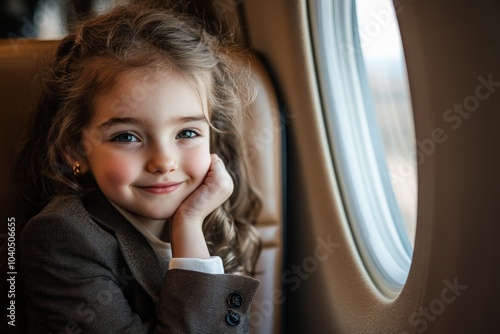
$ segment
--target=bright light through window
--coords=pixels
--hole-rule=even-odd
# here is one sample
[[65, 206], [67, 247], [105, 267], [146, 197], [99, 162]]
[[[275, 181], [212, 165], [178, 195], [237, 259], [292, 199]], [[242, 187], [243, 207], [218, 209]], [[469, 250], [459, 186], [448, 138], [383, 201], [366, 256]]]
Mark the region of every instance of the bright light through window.
[[322, 98], [329, 131], [333, 157], [346, 211], [358, 250], [371, 277], [382, 292], [389, 296], [396, 296], [404, 285], [410, 268], [415, 233], [417, 194], [414, 127], [408, 83], [396, 13], [391, 0], [310, 0], [311, 25]]
[[415, 139], [413, 120], [406, 68], [399, 29], [397, 23], [395, 8], [391, 0], [356, 0], [356, 14], [361, 47], [359, 50], [363, 57], [374, 106], [381, 131], [384, 149], [392, 185], [396, 196], [410, 242], [414, 242], [416, 223], [417, 186]]

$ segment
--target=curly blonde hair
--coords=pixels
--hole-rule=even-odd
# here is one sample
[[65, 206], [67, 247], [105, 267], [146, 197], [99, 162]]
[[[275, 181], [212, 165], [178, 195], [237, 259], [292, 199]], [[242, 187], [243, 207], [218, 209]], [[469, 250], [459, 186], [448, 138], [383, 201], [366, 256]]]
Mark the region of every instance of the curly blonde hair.
[[211, 129], [211, 150], [223, 159], [234, 182], [234, 192], [228, 200], [205, 219], [203, 229], [210, 253], [221, 257], [227, 273], [253, 274], [261, 245], [255, 226], [261, 203], [256, 191], [249, 181], [249, 168], [246, 155], [243, 134], [243, 120], [245, 112], [254, 95], [249, 67], [242, 61], [242, 53], [232, 44], [208, 33], [201, 22], [189, 15], [158, 8], [131, 5], [117, 7], [105, 14], [84, 21], [77, 27], [76, 32], [64, 38], [58, 47], [48, 76], [44, 81], [44, 89], [31, 135], [28, 139], [20, 158], [17, 170], [22, 174], [20, 183], [21, 191], [33, 214], [40, 210], [54, 195], [81, 195], [96, 187], [95, 183], [84, 178], [74, 178], [66, 161], [69, 152], [85, 153], [83, 147], [84, 136], [83, 131], [92, 119], [97, 98], [111, 89], [121, 74], [127, 71], [141, 69], [166, 72], [172, 69], [184, 76], [199, 92], [208, 97], [209, 114]]

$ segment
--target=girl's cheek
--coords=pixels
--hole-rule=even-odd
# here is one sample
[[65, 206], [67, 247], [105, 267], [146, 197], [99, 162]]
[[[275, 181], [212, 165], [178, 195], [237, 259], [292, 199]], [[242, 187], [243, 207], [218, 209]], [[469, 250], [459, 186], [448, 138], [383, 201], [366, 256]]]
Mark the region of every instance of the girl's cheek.
[[130, 182], [130, 177], [131, 171], [133, 164], [130, 163], [130, 161], [123, 161], [111, 156], [107, 156], [107, 158], [97, 159], [99, 161], [92, 161], [95, 163], [91, 165], [91, 171], [99, 184], [118, 185]]
[[109, 183], [116, 184], [123, 184], [131, 182], [130, 177], [130, 172], [127, 168], [122, 165], [118, 165], [111, 169], [106, 170], [105, 177], [108, 181]]
[[198, 182], [196, 183], [200, 184], [203, 182], [210, 168], [211, 160], [210, 152], [208, 150], [204, 150], [197, 154], [193, 154], [189, 159], [189, 164], [191, 167], [192, 172], [191, 172]]

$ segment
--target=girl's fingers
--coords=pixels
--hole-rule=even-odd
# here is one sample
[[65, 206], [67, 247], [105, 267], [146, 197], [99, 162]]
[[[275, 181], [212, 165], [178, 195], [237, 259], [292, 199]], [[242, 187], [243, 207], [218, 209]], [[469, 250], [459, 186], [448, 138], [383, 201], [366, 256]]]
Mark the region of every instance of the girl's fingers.
[[216, 173], [213, 175], [215, 180], [211, 180], [216, 184], [218, 188], [224, 188], [218, 190], [226, 190], [230, 189], [230, 193], [232, 193], [234, 187], [232, 179], [228, 172], [222, 159], [216, 154], [212, 154], [212, 170]]
[[201, 221], [209, 214], [228, 199], [234, 190], [234, 183], [232, 178], [228, 172], [223, 161], [215, 154], [211, 154], [211, 164], [206, 177], [202, 185], [196, 190], [183, 202], [178, 210], [189, 216], [193, 215], [198, 217]]

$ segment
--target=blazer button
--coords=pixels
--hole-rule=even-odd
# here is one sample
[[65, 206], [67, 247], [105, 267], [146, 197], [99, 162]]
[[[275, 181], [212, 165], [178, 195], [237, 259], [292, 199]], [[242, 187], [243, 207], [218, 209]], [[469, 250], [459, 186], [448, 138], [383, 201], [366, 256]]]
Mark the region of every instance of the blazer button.
[[243, 296], [238, 292], [234, 292], [230, 294], [227, 300], [227, 304], [232, 308], [240, 308], [243, 304]]
[[226, 321], [228, 325], [233, 326], [237, 326], [240, 322], [240, 315], [230, 309], [227, 312], [226, 317]]

